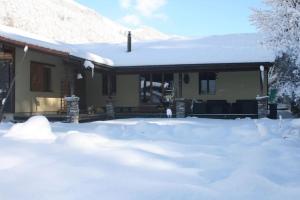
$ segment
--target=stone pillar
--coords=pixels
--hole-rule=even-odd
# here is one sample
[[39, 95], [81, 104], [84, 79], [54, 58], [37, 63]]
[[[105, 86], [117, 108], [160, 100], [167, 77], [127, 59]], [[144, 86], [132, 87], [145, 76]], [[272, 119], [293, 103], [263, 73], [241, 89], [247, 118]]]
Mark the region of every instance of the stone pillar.
[[80, 98], [73, 95], [74, 96], [69, 97], [65, 97], [65, 101], [67, 102], [67, 122], [70, 123], [79, 123], [79, 102]]
[[185, 118], [186, 114], [185, 107], [185, 102], [183, 98], [177, 98], [176, 100], [175, 98], [176, 106], [176, 118]]
[[107, 101], [106, 106], [106, 114], [108, 119], [114, 119], [115, 117], [115, 115], [113, 103], [112, 101]]
[[268, 116], [268, 96], [261, 96], [263, 97], [257, 96], [256, 99], [258, 103], [258, 118], [264, 118]]

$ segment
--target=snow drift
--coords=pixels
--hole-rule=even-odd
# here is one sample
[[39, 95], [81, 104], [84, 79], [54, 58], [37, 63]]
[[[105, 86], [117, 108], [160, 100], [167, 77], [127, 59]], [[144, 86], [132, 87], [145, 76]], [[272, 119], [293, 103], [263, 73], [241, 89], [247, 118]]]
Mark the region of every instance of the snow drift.
[[[78, 124], [51, 123], [52, 134], [58, 138], [49, 144], [39, 140], [33, 143], [26, 140], [11, 140], [6, 137], [0, 137], [0, 200], [23, 199], [21, 200], [45, 199], [66, 200], [83, 199], [96, 200], [100, 199], [145, 200], [152, 199], [175, 200], [196, 200], [200, 199], [211, 200], [280, 200], [284, 199], [293, 200], [298, 200], [300, 193], [300, 135], [285, 135], [285, 132], [299, 130], [299, 120], [284, 120], [280, 121], [267, 119], [253, 120], [249, 119], [227, 120], [215, 120], [191, 118], [185, 119], [138, 119], [118, 120]], [[0, 133], [10, 133], [16, 127], [20, 126], [19, 130], [31, 134], [33, 129], [37, 132], [43, 127], [49, 125], [45, 119], [40, 117], [34, 117], [24, 124], [13, 126], [10, 130], [11, 124], [0, 124]]]
[[57, 137], [52, 133], [50, 124], [46, 117], [42, 116], [34, 116], [27, 120], [26, 122], [22, 123], [16, 124], [13, 126], [11, 128], [4, 136], [5, 137], [11, 138], [19, 140], [53, 140]]

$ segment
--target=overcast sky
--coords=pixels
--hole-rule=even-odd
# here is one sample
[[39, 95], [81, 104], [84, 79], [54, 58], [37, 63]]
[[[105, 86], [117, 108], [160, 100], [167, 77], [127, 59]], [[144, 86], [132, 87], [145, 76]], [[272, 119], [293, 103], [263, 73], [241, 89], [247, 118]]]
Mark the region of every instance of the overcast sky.
[[119, 22], [129, 27], [150, 26], [155, 28], [165, 33], [186, 36], [200, 36], [218, 34], [237, 33], [256, 32], [255, 28], [249, 21], [249, 17], [251, 14], [251, 8], [262, 8], [262, 0], [76, 0], [78, 2], [96, 10], [101, 14], [109, 18]]

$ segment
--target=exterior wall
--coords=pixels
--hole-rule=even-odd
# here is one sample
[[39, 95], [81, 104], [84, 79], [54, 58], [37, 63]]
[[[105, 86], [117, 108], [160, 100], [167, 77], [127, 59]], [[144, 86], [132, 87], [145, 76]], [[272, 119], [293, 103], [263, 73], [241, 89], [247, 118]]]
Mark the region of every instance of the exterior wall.
[[139, 104], [139, 75], [117, 75], [117, 93], [115, 98], [115, 102], [116, 106], [120, 106], [137, 107]]
[[[57, 112], [60, 108], [60, 103], [61, 89], [60, 82], [65, 79], [68, 66], [64, 65], [62, 58], [48, 55], [32, 51], [29, 50], [23, 62], [22, 61], [24, 53], [22, 48], [16, 48], [16, 75], [15, 98], [15, 113]], [[216, 95], [199, 95], [198, 72], [189, 72], [190, 80], [189, 84], [182, 83], [182, 93], [184, 98], [190, 99], [213, 100], [226, 100], [229, 102], [233, 102], [239, 99], [254, 99], [260, 92], [260, 79], [259, 71], [242, 71], [238, 72], [220, 72], [217, 74], [216, 87]], [[139, 74], [117, 74], [117, 94], [113, 98], [115, 106], [134, 107], [139, 107]], [[33, 61], [54, 65], [51, 69], [51, 92], [34, 92], [30, 91], [30, 62]], [[94, 106], [98, 112], [103, 110], [101, 108], [105, 106], [108, 97], [102, 95], [102, 77], [101, 73], [96, 73], [92, 79], [90, 72], [86, 72], [86, 96], [87, 106]], [[177, 97], [178, 95], [178, 88], [179, 82], [178, 77], [178, 73], [174, 73], [174, 79], [177, 90]], [[267, 72], [265, 73], [265, 85], [267, 85]], [[267, 87], [265, 86], [264, 95], [267, 95]]]
[[[47, 55], [33, 51], [28, 51], [26, 56], [23, 61], [24, 50], [20, 48], [16, 48], [16, 56], [15, 61], [16, 71], [15, 94], [15, 112], [18, 113], [51, 112], [57, 112], [60, 108], [60, 84], [64, 77], [65, 72], [64, 65], [62, 59], [54, 56]], [[49, 64], [55, 65], [56, 66], [51, 68], [51, 92], [34, 92], [30, 91], [30, 62], [33, 61]]]
[[[127, 75], [117, 75], [117, 91], [116, 95], [112, 97], [115, 106], [132, 107], [137, 107], [139, 104], [139, 75], [129, 75], [125, 74]], [[91, 73], [87, 73], [87, 78], [86, 82], [87, 88], [87, 105], [90, 106], [94, 106], [96, 110], [101, 110], [101, 108], [105, 106], [108, 99], [108, 96], [103, 96], [102, 93], [102, 74], [100, 73], [95, 73], [94, 77], [92, 78], [90, 74]]]
[[[242, 71], [238, 72], [220, 72], [217, 74], [216, 87], [216, 95], [199, 95], [198, 71], [189, 73], [190, 79], [189, 85], [182, 82], [182, 92], [183, 98], [202, 100], [226, 100], [229, 102], [235, 102], [236, 100], [249, 99], [255, 99], [260, 92], [260, 78], [259, 71]], [[134, 107], [139, 107], [139, 75], [136, 74], [132, 75], [125, 75], [117, 75], [117, 94], [113, 98], [115, 106]], [[101, 73], [96, 73], [92, 79], [89, 73], [87, 76], [87, 102], [88, 106], [93, 105], [98, 110], [105, 106], [108, 97], [102, 95], [102, 77]], [[176, 87], [178, 97], [179, 76], [178, 73], [174, 73], [174, 80]], [[267, 95], [267, 71], [265, 74], [265, 80], [264, 95]]]
[[[183, 98], [191, 99], [206, 100], [226, 100], [229, 102], [234, 102], [238, 99], [242, 100], [243, 99], [255, 99], [258, 94], [260, 94], [260, 76], [259, 71], [242, 71], [238, 72], [221, 72], [217, 73], [216, 88], [216, 95], [199, 95], [199, 87], [198, 72], [188, 73], [190, 77], [190, 81], [187, 85], [183, 82], [182, 92]], [[267, 95], [267, 71], [265, 74], [266, 78], [265, 79], [264, 95]], [[178, 75], [176, 79], [178, 79]]]

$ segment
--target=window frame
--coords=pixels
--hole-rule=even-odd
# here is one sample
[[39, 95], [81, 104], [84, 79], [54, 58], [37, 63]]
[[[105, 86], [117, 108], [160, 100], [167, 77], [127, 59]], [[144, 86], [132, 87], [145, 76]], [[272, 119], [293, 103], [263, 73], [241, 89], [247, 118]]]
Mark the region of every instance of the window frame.
[[117, 90], [117, 75], [113, 73], [102, 73], [102, 95], [105, 96], [116, 96]]
[[[166, 90], [170, 89], [164, 86], [164, 85], [166, 82], [166, 77], [169, 76], [168, 78], [172, 77], [173, 80], [171, 81], [172, 83], [170, 87], [173, 87], [175, 79], [174, 74], [173, 72], [150, 72], [146, 73], [143, 73], [139, 74], [139, 100], [140, 104], [145, 104], [156, 105], [161, 103], [153, 102], [152, 101], [153, 95], [153, 91], [157, 91], [158, 89], [161, 93], [163, 99], [164, 94], [165, 96], [166, 94]], [[160, 83], [161, 85], [159, 89], [157, 86], [153, 85], [153, 76], [157, 76], [156, 79], [159, 75], [161, 78]], [[141, 88], [142, 84], [141, 86], [142, 77], [148, 77], [150, 79], [148, 80], [150, 83], [148, 87], [147, 84], [145, 81], [143, 87], [145, 88]], [[148, 90], [149, 96], [146, 95], [147, 93]], [[148, 79], [146, 78], [146, 79], [144, 81]]]
[[[53, 92], [52, 87], [52, 81], [53, 83], [52, 76], [52, 68], [56, 66], [52, 64], [38, 62], [34, 61], [31, 61], [30, 64], [30, 91], [33, 92]], [[38, 82], [40, 82], [37, 84], [42, 84], [42, 86], [35, 86], [36, 83], [34, 83], [34, 77], [38, 77], [39, 78]], [[34, 71], [38, 69], [40, 71]], [[35, 73], [41, 73], [39, 74], [33, 74]]]
[[[199, 86], [199, 95], [216, 95], [217, 89], [216, 90], [217, 86], [216, 82], [217, 78], [217, 73], [215, 72], [199, 72], [198, 76]], [[203, 85], [202, 82], [206, 82], [206, 87], [205, 91], [201, 90], [203, 89], [202, 86]], [[213, 84], [212, 85], [212, 80], [215, 83]]]

